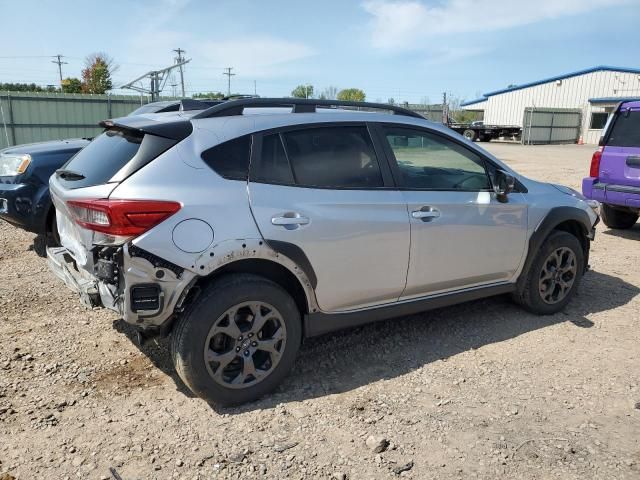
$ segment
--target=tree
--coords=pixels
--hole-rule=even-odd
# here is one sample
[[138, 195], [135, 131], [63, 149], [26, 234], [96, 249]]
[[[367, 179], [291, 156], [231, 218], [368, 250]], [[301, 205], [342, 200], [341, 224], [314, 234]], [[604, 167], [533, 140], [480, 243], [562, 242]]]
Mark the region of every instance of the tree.
[[393, 105], [395, 104], [395, 99], [392, 97], [387, 100], [387, 102], [388, 104]]
[[44, 92], [48, 91], [48, 87], [43, 87], [39, 86], [34, 83], [29, 84], [23, 83], [0, 83], [0, 91], [26, 92]]
[[356, 88], [347, 88], [349, 89], [344, 89], [337, 93], [337, 99], [343, 101], [352, 101], [361, 102], [365, 101], [366, 96], [364, 91], [360, 89]]
[[221, 99], [225, 97], [225, 96], [226, 95], [221, 92], [216, 92], [210, 91], [212, 92], [204, 92], [196, 93], [192, 95], [192, 98], [197, 99]]
[[117, 66], [114, 65], [113, 59], [104, 53], [100, 52], [89, 55], [85, 60], [85, 67], [82, 71], [82, 89], [83, 93], [99, 94], [103, 94], [108, 90], [112, 89], [113, 85], [112, 83], [111, 74], [117, 70]]
[[62, 93], [82, 93], [82, 81], [77, 78], [68, 77], [62, 81]]
[[291, 96], [295, 98], [312, 98], [314, 93], [314, 88], [311, 84], [303, 85], [301, 84], [292, 90]]

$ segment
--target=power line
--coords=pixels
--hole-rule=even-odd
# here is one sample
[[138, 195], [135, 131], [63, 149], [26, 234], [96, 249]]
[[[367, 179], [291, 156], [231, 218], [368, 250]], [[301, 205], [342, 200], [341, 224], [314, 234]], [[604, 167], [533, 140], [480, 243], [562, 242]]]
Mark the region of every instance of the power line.
[[60, 54], [56, 54], [58, 55], [53, 56], [53, 58], [57, 58], [57, 60], [52, 60], [52, 63], [58, 64], [60, 83], [60, 87], [62, 88], [63, 77], [62, 74], [62, 65], [64, 64], [68, 64], [68, 62], [63, 61], [60, 59], [64, 56]]
[[230, 96], [231, 94], [231, 76], [235, 76], [237, 74], [231, 73], [231, 69], [232, 71], [233, 67], [227, 67], [225, 72], [223, 72], [223, 75], [226, 75], [228, 78], [228, 88], [227, 95]]
[[178, 55], [175, 59], [176, 63], [180, 65], [179, 69], [180, 71], [182, 97], [185, 97], [185, 89], [184, 82], [183, 67], [184, 57], [182, 57], [182, 53], [186, 53], [184, 50], [179, 47], [179, 48], [172, 50], [178, 54]]

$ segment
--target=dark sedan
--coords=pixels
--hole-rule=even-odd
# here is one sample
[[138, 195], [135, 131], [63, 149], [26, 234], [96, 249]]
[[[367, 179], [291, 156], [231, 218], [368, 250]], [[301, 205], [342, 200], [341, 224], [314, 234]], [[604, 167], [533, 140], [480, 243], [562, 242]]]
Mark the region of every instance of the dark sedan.
[[0, 150], [0, 218], [20, 228], [38, 234], [34, 247], [38, 254], [46, 255], [46, 244], [58, 244], [55, 210], [52, 205], [48, 188], [49, 177], [70, 158], [90, 142], [86, 139], [70, 139], [21, 145]]

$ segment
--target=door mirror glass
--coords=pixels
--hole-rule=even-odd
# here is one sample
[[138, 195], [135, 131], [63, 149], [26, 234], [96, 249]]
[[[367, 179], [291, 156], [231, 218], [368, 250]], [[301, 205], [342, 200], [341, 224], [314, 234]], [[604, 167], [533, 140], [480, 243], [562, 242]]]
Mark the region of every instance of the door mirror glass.
[[498, 197], [498, 200], [502, 201], [506, 201], [507, 195], [514, 191], [515, 185], [515, 177], [508, 173], [502, 170], [497, 170], [495, 177], [494, 190]]

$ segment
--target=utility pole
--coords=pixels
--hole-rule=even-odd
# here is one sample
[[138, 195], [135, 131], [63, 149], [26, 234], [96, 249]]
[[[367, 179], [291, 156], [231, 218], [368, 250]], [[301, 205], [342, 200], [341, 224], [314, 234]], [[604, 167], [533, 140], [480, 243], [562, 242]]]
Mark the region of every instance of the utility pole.
[[59, 54], [53, 56], [53, 58], [57, 58], [58, 59], [51, 62], [58, 65], [59, 72], [60, 86], [62, 88], [63, 77], [62, 72], [62, 65], [64, 64], [68, 64], [68, 62], [62, 61], [61, 58], [63, 58], [63, 55]]
[[223, 75], [226, 75], [228, 78], [228, 91], [227, 96], [230, 97], [231, 95], [231, 77], [236, 75], [237, 74], [231, 73], [231, 69], [232, 71], [233, 67], [227, 67], [225, 72], [223, 72]]
[[442, 122], [445, 126], [449, 124], [448, 115], [447, 94], [446, 92], [443, 92], [442, 116]]
[[184, 58], [181, 54], [186, 53], [183, 49], [179, 48], [177, 48], [177, 49], [172, 50], [178, 54], [178, 55], [175, 59], [176, 64], [180, 64], [179, 68], [180, 72], [181, 85], [182, 97], [185, 97], [185, 90], [184, 83], [183, 68]]
[[255, 79], [254, 82], [254, 96], [257, 96], [257, 84]]

